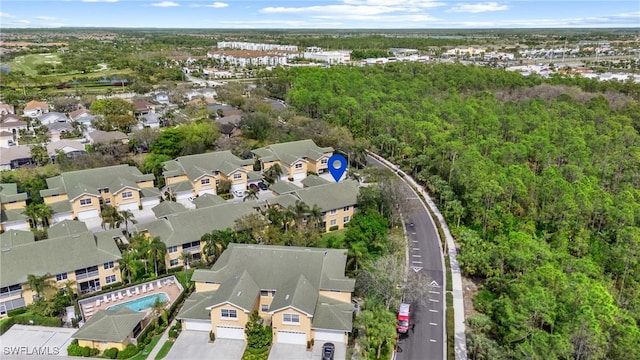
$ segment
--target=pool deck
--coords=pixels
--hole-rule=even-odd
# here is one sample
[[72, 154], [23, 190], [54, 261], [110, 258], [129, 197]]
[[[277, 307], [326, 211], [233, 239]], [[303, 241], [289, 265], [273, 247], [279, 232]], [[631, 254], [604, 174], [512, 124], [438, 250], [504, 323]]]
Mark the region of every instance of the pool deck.
[[164, 293], [168, 296], [169, 300], [167, 306], [170, 306], [178, 297], [183, 290], [182, 287], [174, 276], [167, 277], [155, 280], [106, 293], [78, 301], [85, 322], [89, 320], [94, 314], [101, 310], [105, 310], [114, 305], [120, 304], [155, 294]]

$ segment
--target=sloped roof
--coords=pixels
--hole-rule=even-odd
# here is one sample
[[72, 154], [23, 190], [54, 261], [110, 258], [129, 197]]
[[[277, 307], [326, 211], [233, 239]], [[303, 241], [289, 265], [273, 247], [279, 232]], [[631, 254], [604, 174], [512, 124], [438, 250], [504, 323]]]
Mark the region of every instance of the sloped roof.
[[204, 194], [197, 197], [196, 198], [193, 202], [198, 209], [201, 208], [219, 205], [227, 203], [224, 199], [217, 195], [208, 194]]
[[234, 228], [236, 219], [248, 214], [257, 213], [251, 204], [242, 202], [238, 203], [227, 203], [219, 205], [201, 208], [167, 215], [165, 218], [143, 224], [136, 224], [137, 231], [147, 231], [154, 237], [158, 236], [167, 246], [175, 246], [188, 242], [200, 240], [203, 235], [209, 233], [214, 230], [224, 230], [228, 228]]
[[318, 299], [312, 324], [312, 329], [320, 329], [341, 330], [350, 332], [353, 326], [352, 321], [354, 306], [350, 303], [346, 303], [324, 296], [319, 296]]
[[332, 153], [334, 149], [330, 147], [320, 148], [310, 139], [276, 144], [271, 144], [271, 145], [251, 151], [258, 156], [264, 161], [271, 161], [278, 160], [290, 165], [300, 159], [305, 158], [317, 160], [328, 153]]
[[194, 155], [184, 156], [163, 163], [165, 171], [163, 173], [164, 176], [170, 176], [187, 175], [190, 180], [193, 181], [205, 174], [213, 174], [214, 171], [219, 171], [227, 175], [241, 168], [244, 172], [243, 166], [253, 164], [253, 160], [249, 159], [243, 160], [234, 155], [228, 150]]
[[145, 312], [136, 312], [126, 307], [122, 307], [115, 310], [100, 310], [94, 315], [76, 332], [71, 337], [75, 339], [80, 339], [120, 343], [126, 340], [138, 323], [143, 320], [145, 316]]
[[216, 291], [208, 291], [204, 292], [193, 293], [190, 297], [186, 299], [180, 311], [175, 318], [180, 319], [193, 319], [210, 320], [210, 311], [205, 309], [209, 306], [215, 301], [213, 299]]
[[26, 221], [29, 217], [23, 214], [23, 210], [7, 210], [3, 209], [1, 210], [0, 211], [0, 222], [3, 223], [17, 221], [22, 220]]
[[256, 300], [260, 293], [260, 288], [247, 271], [243, 271], [240, 275], [235, 275], [230, 279], [222, 284], [215, 292], [212, 297], [211, 302], [206, 309], [209, 310], [213, 307], [226, 303], [232, 304], [248, 312], [250, 312]]
[[311, 187], [321, 185], [329, 184], [330, 182], [327, 180], [316, 175], [308, 175], [308, 176], [300, 182], [306, 187]]
[[78, 234], [84, 233], [89, 231], [85, 223], [81, 221], [68, 220], [64, 220], [60, 222], [51, 226], [47, 231], [48, 237], [53, 238]]
[[119, 131], [111, 131], [107, 132], [98, 130], [96, 130], [86, 135], [91, 139], [92, 139], [94, 143], [110, 143], [108, 142], [123, 140], [128, 138], [127, 135]]
[[73, 131], [74, 127], [69, 123], [65, 122], [53, 122], [55, 123], [50, 123], [45, 125], [49, 130], [50, 131]]
[[302, 273], [299, 277], [297, 282], [291, 282], [277, 290], [274, 298], [270, 306], [270, 314], [289, 307], [292, 307], [309, 315], [313, 315], [318, 297], [318, 290], [312, 286]]
[[97, 196], [100, 194], [98, 189], [107, 188], [112, 192], [116, 192], [125, 187], [130, 187], [138, 190], [137, 182], [153, 180], [154, 174], [142, 174], [136, 167], [124, 164], [114, 166], [66, 172], [58, 176], [47, 179], [48, 189], [41, 190], [40, 194], [44, 197], [56, 194], [67, 194], [70, 201], [83, 194], [91, 194]]
[[34, 100], [32, 100], [25, 104], [24, 110], [31, 110], [41, 108], [48, 109], [49, 107], [50, 106], [46, 103]]
[[66, 148], [70, 148], [74, 150], [71, 151], [85, 151], [85, 146], [81, 142], [76, 140], [63, 139], [61, 140], [52, 142], [47, 144], [46, 147], [49, 154], [55, 154], [57, 150], [62, 150]]
[[14, 201], [19, 201], [27, 199], [27, 193], [18, 193], [17, 187], [17, 183], [0, 183], [0, 203], [5, 204]]
[[357, 204], [358, 188], [358, 182], [350, 180], [346, 180], [338, 183], [328, 183], [323, 185], [319, 185], [299, 190], [294, 193], [310, 207], [317, 205], [323, 212], [348, 206], [352, 206]]
[[57, 122], [66, 122], [70, 120], [64, 113], [56, 112], [48, 112], [37, 117], [41, 121], [45, 120], [49, 121], [53, 120]]
[[69, 117], [73, 120], [76, 120], [76, 118], [85, 114], [89, 114], [89, 112], [88, 110], [84, 108], [81, 108], [69, 113]]
[[166, 216], [172, 214], [180, 212], [188, 211], [186, 207], [178, 202], [168, 201], [164, 201], [159, 204], [155, 206], [151, 209], [156, 217], [157, 218], [161, 218]]
[[[0, 254], [0, 264], [2, 264], [2, 272], [0, 272], [0, 285], [4, 286], [27, 282], [27, 274], [42, 275], [47, 273], [54, 274], [62, 273], [121, 259], [121, 253], [113, 239], [94, 236], [92, 232], [87, 232], [47, 239], [16, 244], [15, 242], [5, 241], [5, 237], [13, 235], [0, 234], [3, 250]], [[30, 235], [23, 235], [25, 238]]]
[[289, 193], [293, 193], [301, 189], [300, 187], [290, 182], [284, 181], [279, 181], [269, 186], [269, 189], [274, 192], [280, 195]]
[[14, 160], [31, 158], [31, 150], [29, 146], [13, 146], [8, 148], [3, 148], [0, 152], [0, 164], [10, 164]]

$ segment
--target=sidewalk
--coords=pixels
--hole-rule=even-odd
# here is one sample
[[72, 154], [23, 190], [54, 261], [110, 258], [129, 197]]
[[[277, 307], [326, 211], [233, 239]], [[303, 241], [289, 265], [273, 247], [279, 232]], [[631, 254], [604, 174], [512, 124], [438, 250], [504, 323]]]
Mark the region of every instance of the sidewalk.
[[404, 180], [421, 193], [426, 200], [427, 204], [435, 215], [443, 230], [447, 244], [449, 258], [452, 277], [452, 288], [454, 316], [455, 350], [455, 360], [466, 360], [467, 358], [464, 310], [464, 304], [461, 274], [459, 265], [457, 261], [457, 254], [456, 245], [444, 218], [435, 204], [423, 187], [416, 182], [412, 177], [402, 171], [394, 164], [374, 153], [368, 152], [369, 155], [384, 163], [392, 169], [402, 175]]
[[176, 322], [175, 318], [165, 330], [160, 339], [157, 343], [155, 347], [152, 349], [147, 357], [147, 360], [153, 360], [167, 340], [168, 340], [168, 335], [170, 328], [174, 326]]

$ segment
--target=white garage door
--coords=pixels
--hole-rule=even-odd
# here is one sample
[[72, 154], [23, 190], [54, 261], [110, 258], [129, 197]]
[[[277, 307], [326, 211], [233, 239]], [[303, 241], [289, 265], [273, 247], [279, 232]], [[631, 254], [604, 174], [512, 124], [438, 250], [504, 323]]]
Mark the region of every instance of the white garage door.
[[143, 198], [141, 201], [143, 208], [150, 208], [159, 204], [160, 202], [160, 200], [158, 196], [155, 196], [151, 197]]
[[134, 202], [130, 203], [120, 204], [118, 208], [120, 211], [129, 210], [129, 211], [138, 210], [138, 206], [137, 202]]
[[306, 344], [307, 339], [305, 333], [301, 332], [277, 331], [277, 343], [300, 344]]
[[242, 183], [238, 184], [233, 184], [231, 190], [233, 191], [237, 190], [244, 191], [246, 190], [246, 186]]
[[19, 220], [21, 221], [7, 222], [4, 225], [4, 227], [5, 231], [10, 230], [24, 230], [28, 231], [30, 228], [28, 222], [25, 220]]
[[179, 192], [175, 194], [176, 198], [176, 200], [185, 200], [192, 196], [192, 192], [191, 191], [187, 191], [185, 192]]
[[244, 328], [217, 326], [216, 329], [216, 338], [233, 339], [244, 340], [245, 338]]
[[60, 222], [64, 220], [72, 220], [73, 218], [72, 213], [70, 212], [66, 212], [64, 213], [57, 213], [52, 216], [52, 223], [56, 223]]
[[188, 330], [203, 331], [210, 332], [211, 330], [211, 325], [210, 321], [202, 320], [204, 321], [192, 320], [184, 320], [185, 324], [185, 329]]
[[315, 331], [315, 336], [314, 334], [315, 341], [325, 341], [340, 342], [340, 343], [344, 342], [344, 332], [340, 331], [333, 331], [325, 330], [321, 331], [317, 330], [319, 331]]
[[216, 195], [214, 189], [205, 189], [203, 190], [199, 190], [198, 194], [201, 195], [207, 194]]
[[293, 176], [294, 180], [302, 180], [306, 177], [306, 173], [295, 173]]
[[78, 220], [84, 220], [94, 218], [98, 218], [99, 216], [98, 210], [92, 209], [94, 210], [87, 210], [78, 212]]

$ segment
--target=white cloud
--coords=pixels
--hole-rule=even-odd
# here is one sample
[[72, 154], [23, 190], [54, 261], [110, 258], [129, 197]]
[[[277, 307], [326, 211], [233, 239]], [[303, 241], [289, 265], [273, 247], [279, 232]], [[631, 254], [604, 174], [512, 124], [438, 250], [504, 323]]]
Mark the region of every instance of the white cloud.
[[41, 20], [47, 20], [51, 21], [52, 20], [56, 20], [56, 18], [55, 17], [45, 16], [37, 16], [34, 18]]
[[433, 8], [443, 6], [447, 4], [441, 1], [429, 0], [343, 0], [343, 4], [354, 5], [381, 6], [400, 6], [410, 8], [418, 8], [422, 9], [427, 8]]
[[5, 18], [15, 18], [15, 16], [11, 15], [8, 13], [0, 12], [0, 17]]
[[508, 6], [504, 4], [500, 4], [496, 2], [485, 2], [481, 3], [468, 4], [458, 3], [456, 6], [446, 11], [451, 12], [456, 12], [477, 13], [488, 12], [509, 10]]
[[209, 5], [205, 5], [205, 7], [218, 8], [224, 8], [229, 6], [229, 4], [222, 2], [215, 2]]
[[93, 3], [103, 2], [110, 3], [114, 3], [120, 1], [118, 0], [81, 0], [82, 2]]
[[151, 4], [151, 6], [158, 7], [177, 7], [181, 5], [177, 3], [172, 1], [161, 1], [163, 2], [155, 3]]
[[320, 6], [298, 7], [268, 7], [260, 10], [261, 13], [272, 14], [300, 14], [304, 13], [313, 14], [325, 14], [338, 16], [342, 14], [348, 15], [352, 14], [367, 15], [374, 15], [401, 11], [405, 11], [407, 9], [388, 6], [375, 6], [353, 5], [324, 5]]

